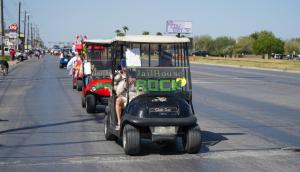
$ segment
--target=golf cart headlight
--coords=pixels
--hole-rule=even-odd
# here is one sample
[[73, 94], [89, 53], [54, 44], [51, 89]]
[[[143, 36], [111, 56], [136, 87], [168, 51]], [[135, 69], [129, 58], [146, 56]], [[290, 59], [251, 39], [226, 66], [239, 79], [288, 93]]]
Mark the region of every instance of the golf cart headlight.
[[97, 90], [95, 86], [94, 85], [91, 89], [91, 91], [95, 92]]

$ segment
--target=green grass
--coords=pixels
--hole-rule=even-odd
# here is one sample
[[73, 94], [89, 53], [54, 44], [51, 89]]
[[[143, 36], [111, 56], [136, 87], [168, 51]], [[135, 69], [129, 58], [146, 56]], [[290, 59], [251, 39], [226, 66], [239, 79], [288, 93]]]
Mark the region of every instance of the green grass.
[[[194, 62], [199, 62], [203, 64], [218, 64], [231, 65], [243, 67], [257, 67], [261, 68], [278, 69], [283, 70], [300, 71], [300, 60], [282, 60], [272, 59], [252, 58], [232, 58], [212, 57], [206, 57], [208, 58], [200, 57], [195, 57]], [[193, 61], [193, 57], [191, 57], [191, 61]]]
[[0, 60], [10, 61], [8, 60], [10, 60], [10, 56], [0, 56]]

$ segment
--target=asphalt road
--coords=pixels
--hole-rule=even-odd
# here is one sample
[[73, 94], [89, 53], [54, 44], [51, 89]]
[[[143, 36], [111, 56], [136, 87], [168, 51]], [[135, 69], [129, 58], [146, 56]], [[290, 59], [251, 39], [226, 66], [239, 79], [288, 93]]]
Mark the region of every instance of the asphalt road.
[[79, 92], [72, 90], [71, 81], [65, 69], [59, 69], [57, 59], [51, 55], [42, 60], [31, 60], [17, 65], [5, 79], [0, 78], [0, 172], [27, 171], [33, 172], [40, 171], [73, 171], [130, 171], [134, 172], [147, 171], [247, 171], [300, 171], [300, 74], [291, 74], [287, 73], [198, 65], [192, 64], [193, 88], [193, 101], [198, 120], [203, 132], [203, 145], [200, 153], [196, 155], [183, 154], [179, 139], [176, 147], [164, 148], [144, 141], [142, 155], [134, 157], [126, 156], [121, 146], [115, 142], [105, 141], [103, 133], [103, 112], [92, 115], [88, 114], [81, 108]]

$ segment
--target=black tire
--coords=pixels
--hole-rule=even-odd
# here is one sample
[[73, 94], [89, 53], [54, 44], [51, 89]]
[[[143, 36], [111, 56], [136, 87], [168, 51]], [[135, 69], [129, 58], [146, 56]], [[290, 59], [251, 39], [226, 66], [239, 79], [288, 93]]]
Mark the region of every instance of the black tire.
[[201, 131], [199, 126], [194, 127], [190, 128], [186, 131], [185, 137], [184, 135], [183, 137], [183, 146], [186, 152], [190, 154], [195, 154], [199, 152], [201, 148], [201, 142], [202, 144], [201, 137]]
[[77, 91], [82, 91], [83, 84], [82, 80], [77, 80], [77, 84], [76, 82], [77, 87]]
[[63, 66], [62, 63], [61, 65], [60, 63], [59, 68], [61, 68], [62, 70]]
[[104, 131], [105, 139], [109, 141], [113, 140], [117, 140], [117, 137], [111, 133], [109, 128], [110, 124], [110, 118], [107, 114], [104, 125]]
[[90, 94], [86, 96], [86, 109], [87, 113], [95, 113], [96, 109], [96, 99], [94, 95]]
[[86, 101], [85, 96], [82, 96], [81, 99], [82, 108], [86, 108]]
[[138, 129], [129, 124], [126, 124], [124, 127], [123, 131], [123, 135], [122, 139], [123, 143], [123, 147], [125, 154], [130, 155], [136, 155], [140, 153], [140, 133]]

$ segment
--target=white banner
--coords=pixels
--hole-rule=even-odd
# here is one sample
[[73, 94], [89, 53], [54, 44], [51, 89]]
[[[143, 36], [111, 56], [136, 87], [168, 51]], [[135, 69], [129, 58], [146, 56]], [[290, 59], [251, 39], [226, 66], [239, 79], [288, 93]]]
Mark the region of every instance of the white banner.
[[166, 24], [166, 32], [169, 33], [177, 33], [188, 34], [192, 33], [192, 22], [190, 21], [180, 21], [168, 20]]
[[126, 63], [127, 67], [140, 67], [141, 65], [140, 49], [138, 48], [134, 48], [132, 49], [127, 49], [126, 52]]

